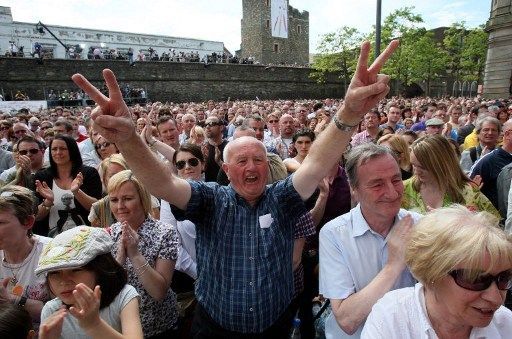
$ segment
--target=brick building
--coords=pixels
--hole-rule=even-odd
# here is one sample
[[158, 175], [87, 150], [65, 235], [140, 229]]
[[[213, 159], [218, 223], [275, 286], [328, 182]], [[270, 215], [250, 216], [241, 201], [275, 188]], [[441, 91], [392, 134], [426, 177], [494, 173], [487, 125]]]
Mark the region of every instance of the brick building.
[[[309, 12], [296, 9], [289, 5], [289, 0], [243, 0], [243, 17], [241, 21], [241, 44], [240, 57], [245, 58], [253, 57], [254, 61], [264, 64], [308, 65], [309, 61]], [[276, 16], [275, 6], [279, 3], [283, 3], [281, 16]], [[282, 26], [282, 31], [278, 33], [277, 30], [278, 26]]]

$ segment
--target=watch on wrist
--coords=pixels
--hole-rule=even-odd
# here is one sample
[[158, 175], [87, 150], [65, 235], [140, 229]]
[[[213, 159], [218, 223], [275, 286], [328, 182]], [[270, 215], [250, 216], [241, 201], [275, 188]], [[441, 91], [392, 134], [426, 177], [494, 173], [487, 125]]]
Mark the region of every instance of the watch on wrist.
[[359, 123], [355, 125], [352, 126], [339, 121], [337, 117], [338, 116], [334, 116], [333, 121], [335, 125], [339, 130], [347, 132], [351, 132], [354, 128], [358, 126]]

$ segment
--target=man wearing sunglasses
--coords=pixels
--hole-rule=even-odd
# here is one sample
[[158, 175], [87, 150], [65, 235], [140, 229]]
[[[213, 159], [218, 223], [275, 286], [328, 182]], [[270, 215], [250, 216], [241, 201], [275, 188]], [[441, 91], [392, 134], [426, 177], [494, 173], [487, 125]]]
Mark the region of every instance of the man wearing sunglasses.
[[134, 173], [146, 186], [152, 194], [169, 202], [177, 220], [190, 220], [196, 225], [197, 235], [196, 241], [198, 273], [195, 290], [198, 302], [192, 330], [193, 335], [209, 338], [228, 337], [242, 337], [247, 334], [254, 338], [285, 338], [289, 335], [294, 314], [292, 305], [293, 289], [292, 268], [293, 232], [299, 218], [307, 211], [303, 202], [313, 194], [318, 185], [345, 150], [352, 134], [366, 112], [376, 105], [389, 91], [389, 77], [378, 73], [398, 46], [398, 42], [394, 40], [369, 68], [370, 42], [362, 44], [358, 65], [343, 104], [334, 118], [312, 146], [311, 151], [298, 170], [292, 176], [267, 187], [268, 167], [265, 145], [253, 137], [241, 137], [228, 144], [224, 150], [223, 168], [231, 182], [229, 186], [180, 179], [169, 171], [166, 165], [158, 160], [136, 132], [130, 112], [124, 101], [114, 74], [111, 70], [104, 70], [103, 74], [110, 96], [104, 95], [80, 74], [73, 75], [72, 80], [99, 105], [92, 114], [96, 129], [110, 141], [116, 143]]
[[15, 146], [16, 152], [14, 152], [14, 156], [16, 163], [16, 165], [4, 171], [0, 176], [0, 180], [4, 183], [9, 183], [31, 188], [30, 187], [33, 182], [32, 175], [43, 167], [44, 148], [44, 144], [31, 136], [24, 136], [19, 140]]

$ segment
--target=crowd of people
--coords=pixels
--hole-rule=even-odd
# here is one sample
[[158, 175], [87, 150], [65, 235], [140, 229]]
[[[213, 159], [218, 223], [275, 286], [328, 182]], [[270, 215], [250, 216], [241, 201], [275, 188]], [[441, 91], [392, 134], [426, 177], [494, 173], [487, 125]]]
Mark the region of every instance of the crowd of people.
[[512, 312], [503, 305], [512, 283], [512, 192], [510, 185], [512, 174], [512, 101], [475, 98], [413, 98], [387, 97], [389, 78], [378, 73], [397, 45], [393, 42], [371, 66], [367, 65], [370, 44], [363, 44], [357, 70], [344, 99], [238, 101], [136, 104], [128, 108], [123, 91], [110, 70], [104, 70], [105, 88], [97, 89], [78, 73], [72, 81], [98, 105], [79, 108], [57, 108], [0, 116], [0, 294], [0, 337], [74, 338], [79, 336], [111, 338], [286, 338], [300, 327], [302, 338], [460, 338], [507, 338], [512, 332]]
[[[146, 49], [141, 49], [137, 50], [132, 48], [124, 49], [111, 48], [98, 46], [91, 46], [86, 52], [78, 45], [69, 45], [67, 48], [65, 58], [69, 59], [108, 60], [128, 60], [132, 66], [135, 62], [152, 61], [179, 62], [183, 63], [187, 62], [208, 64], [217, 63], [242, 64], [253, 64], [260, 65], [261, 63], [252, 56], [246, 57], [242, 57], [225, 52], [220, 53], [214, 52], [200, 56], [199, 51], [178, 51], [174, 48], [170, 48], [160, 53], [151, 46]], [[41, 44], [35, 43], [33, 50], [29, 55], [34, 58], [47, 59], [53, 59], [54, 55], [53, 51], [43, 50]], [[6, 51], [4, 57], [23, 57], [27, 56], [23, 51], [23, 46], [19, 47], [14, 42]], [[309, 67], [309, 64], [303, 64], [282, 62], [276, 63], [265, 64], [265, 66]]]

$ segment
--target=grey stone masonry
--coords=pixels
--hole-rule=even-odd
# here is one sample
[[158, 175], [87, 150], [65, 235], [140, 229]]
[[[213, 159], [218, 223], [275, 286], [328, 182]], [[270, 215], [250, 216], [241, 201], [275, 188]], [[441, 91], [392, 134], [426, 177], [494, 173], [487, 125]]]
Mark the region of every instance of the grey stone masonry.
[[271, 64], [306, 65], [309, 61], [309, 12], [305, 11], [299, 11], [288, 4], [288, 38], [283, 38], [273, 37], [271, 31], [271, 0], [243, 0], [243, 17], [241, 21], [241, 54], [242, 58], [247, 58], [252, 57], [257, 62], [264, 64]]
[[484, 96], [490, 98], [507, 98], [511, 96], [512, 76], [512, 0], [491, 0], [491, 11], [490, 18], [486, 25], [486, 29], [489, 33], [488, 49], [484, 77]]

